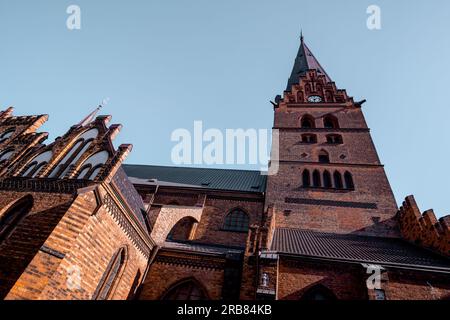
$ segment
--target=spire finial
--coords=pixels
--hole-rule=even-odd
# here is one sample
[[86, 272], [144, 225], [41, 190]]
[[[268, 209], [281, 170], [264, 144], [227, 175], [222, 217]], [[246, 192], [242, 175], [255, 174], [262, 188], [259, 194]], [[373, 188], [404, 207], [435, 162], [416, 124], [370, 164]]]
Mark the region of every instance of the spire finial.
[[93, 111], [79, 123], [78, 124], [77, 126], [81, 126], [81, 127], [85, 126], [93, 121], [94, 121], [95, 117], [97, 114], [102, 108], [108, 104], [109, 98], [105, 98], [107, 99], [103, 99], [102, 101], [94, 111]]
[[300, 39], [303, 44], [304, 38], [303, 33], [301, 28], [301, 32]]

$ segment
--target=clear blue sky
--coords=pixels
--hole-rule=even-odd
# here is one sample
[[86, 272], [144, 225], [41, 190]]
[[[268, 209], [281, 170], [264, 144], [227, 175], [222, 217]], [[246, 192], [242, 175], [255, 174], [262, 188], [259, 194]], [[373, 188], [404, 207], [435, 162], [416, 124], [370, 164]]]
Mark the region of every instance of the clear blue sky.
[[[113, 121], [125, 125], [116, 143], [133, 142], [134, 150], [126, 162], [133, 163], [170, 165], [171, 142], [170, 135], [175, 128], [192, 128], [194, 120], [202, 120], [206, 128], [270, 128], [272, 124], [272, 108], [268, 101], [284, 90], [298, 46], [299, 31], [303, 28], [307, 43], [334, 81], [356, 99], [367, 99], [364, 111], [380, 156], [399, 203], [406, 195], [414, 194], [422, 210], [433, 207], [439, 216], [450, 213], [449, 196], [450, 171], [447, 166], [450, 157], [449, 106], [450, 62], [450, 1], [388, 1], [374, 0], [320, 1], [208, 0], [172, 1], [42, 0], [38, 1], [0, 0], [0, 108], [15, 105], [17, 114], [50, 114], [50, 121], [41, 129], [50, 132], [51, 140], [60, 135], [89, 112], [106, 96], [111, 99], [104, 113], [113, 114]], [[70, 32], [66, 27], [66, 8], [71, 4], [80, 5], [82, 12], [82, 30]], [[366, 28], [366, 9], [371, 3], [381, 6], [382, 30], [371, 31]]]

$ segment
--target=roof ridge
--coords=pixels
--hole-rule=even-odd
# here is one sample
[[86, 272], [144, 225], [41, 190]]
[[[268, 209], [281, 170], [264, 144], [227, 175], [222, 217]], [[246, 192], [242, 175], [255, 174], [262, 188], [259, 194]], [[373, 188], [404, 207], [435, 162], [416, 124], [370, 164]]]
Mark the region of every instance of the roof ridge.
[[235, 169], [217, 168], [195, 167], [181, 166], [177, 166], [157, 165], [135, 164], [125, 164], [124, 162], [123, 166], [129, 166], [127, 167], [134, 166], [147, 167], [160, 168], [164, 168], [168, 169], [170, 168], [181, 169], [202, 170], [223, 171], [247, 172], [255, 173], [257, 172], [261, 173], [261, 171], [259, 170], [239, 169]]

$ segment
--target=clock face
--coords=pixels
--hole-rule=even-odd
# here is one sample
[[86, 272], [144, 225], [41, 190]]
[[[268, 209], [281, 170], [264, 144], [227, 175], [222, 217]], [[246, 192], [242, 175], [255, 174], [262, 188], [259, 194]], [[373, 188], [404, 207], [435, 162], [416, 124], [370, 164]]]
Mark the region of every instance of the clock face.
[[313, 95], [315, 96], [309, 96], [308, 99], [309, 102], [316, 103], [322, 102], [322, 98], [319, 96]]

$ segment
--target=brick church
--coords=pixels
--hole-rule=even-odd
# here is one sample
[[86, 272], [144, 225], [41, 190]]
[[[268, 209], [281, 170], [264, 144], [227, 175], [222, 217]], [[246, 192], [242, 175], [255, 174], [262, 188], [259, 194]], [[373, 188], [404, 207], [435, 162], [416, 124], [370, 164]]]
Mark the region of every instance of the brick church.
[[96, 110], [51, 143], [44, 144], [48, 134], [37, 131], [49, 116], [14, 116], [12, 107], [0, 113], [0, 299], [184, 300], [335, 300], [357, 300], [450, 299], [450, 215], [437, 220], [432, 210], [421, 213], [413, 197], [409, 195], [399, 209], [374, 145], [362, 111], [363, 101], [357, 102], [335, 84], [302, 39], [286, 91], [275, 99], [273, 128], [279, 131], [280, 151], [271, 160], [279, 163], [279, 173], [267, 176], [254, 171], [123, 164], [133, 146], [127, 145], [113, 146], [112, 142], [122, 125], [110, 124], [111, 116], [98, 116]]

